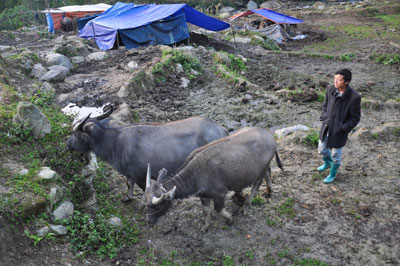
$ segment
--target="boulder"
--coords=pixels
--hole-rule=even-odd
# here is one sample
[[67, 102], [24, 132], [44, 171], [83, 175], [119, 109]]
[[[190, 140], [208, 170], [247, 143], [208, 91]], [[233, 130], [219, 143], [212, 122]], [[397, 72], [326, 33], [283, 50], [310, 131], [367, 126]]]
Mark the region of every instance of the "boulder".
[[71, 68], [73, 67], [69, 59], [65, 56], [61, 54], [57, 53], [50, 53], [45, 57], [47, 66], [60, 65], [65, 67], [69, 69], [73, 69]]
[[326, 9], [326, 4], [322, 2], [316, 2], [315, 4], [314, 2], [313, 8], [320, 10], [322, 10]]
[[34, 64], [32, 68], [32, 70], [30, 76], [35, 78], [39, 79], [44, 75], [47, 73], [47, 69], [45, 67], [44, 68], [42, 64], [38, 63], [39, 64]]
[[81, 64], [85, 62], [85, 58], [82, 56], [73, 56], [75, 57], [71, 57], [71, 61], [72, 63], [77, 65]]
[[252, 1], [249, 1], [247, 5], [247, 9], [250, 10], [257, 9], [257, 3], [256, 2], [251, 0]]
[[219, 11], [220, 14], [225, 13], [231, 13], [235, 12], [235, 9], [232, 7], [222, 7]]
[[74, 209], [74, 205], [69, 201], [65, 201], [55, 210], [54, 210], [52, 214], [54, 219], [60, 219], [60, 220], [64, 219], [69, 218], [73, 215]]
[[267, 1], [262, 3], [260, 6], [260, 8], [272, 9], [273, 10], [282, 9], [280, 8], [284, 7], [282, 3], [282, 2], [274, 0], [270, 0], [272, 1]]
[[59, 69], [57, 70], [51, 70], [49, 71], [39, 79], [43, 81], [54, 82], [61, 82], [65, 79], [67, 75], [66, 75], [65, 71]]
[[66, 67], [59, 65], [54, 65], [52, 66], [51, 66], [47, 69], [52, 70], [54, 70], [62, 72], [66, 77], [70, 72], [70, 69]]
[[23, 101], [18, 104], [17, 109], [17, 114], [13, 117], [13, 122], [22, 124], [32, 128], [32, 134], [35, 139], [43, 138], [47, 134], [51, 132], [51, 125], [46, 116], [33, 104], [29, 102]]
[[87, 56], [86, 59], [88, 62], [95, 61], [100, 61], [105, 59], [107, 55], [107, 53], [105, 52], [94, 52], [96, 53], [92, 53]]

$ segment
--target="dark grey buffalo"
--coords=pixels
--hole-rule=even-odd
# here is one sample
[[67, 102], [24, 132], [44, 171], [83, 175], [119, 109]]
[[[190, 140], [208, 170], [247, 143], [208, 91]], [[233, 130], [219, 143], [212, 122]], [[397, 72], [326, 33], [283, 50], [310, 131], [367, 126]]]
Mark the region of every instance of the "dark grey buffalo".
[[91, 151], [114, 167], [118, 172], [127, 177], [128, 193], [124, 201], [130, 201], [133, 197], [133, 190], [135, 183], [145, 191], [147, 165], [149, 162], [156, 171], [166, 167], [170, 171], [175, 172], [193, 150], [210, 142], [228, 135], [225, 129], [209, 119], [198, 117], [193, 117], [173, 122], [154, 124], [138, 124], [122, 126], [111, 125], [112, 120], [104, 119], [110, 115], [113, 110], [110, 107], [109, 110], [99, 117], [95, 118], [86, 117], [83, 121], [76, 125], [66, 144], [69, 149], [87, 153]]
[[73, 31], [73, 24], [72, 20], [68, 17], [63, 17], [61, 21], [61, 29], [65, 32], [69, 31]]
[[166, 177], [168, 172], [164, 169], [160, 171], [156, 182], [150, 183], [150, 178], [146, 179], [145, 201], [148, 211], [148, 218], [151, 223], [156, 223], [158, 217], [162, 215], [170, 205], [165, 203], [175, 198], [185, 198], [191, 195], [199, 196], [203, 205], [204, 217], [203, 229], [208, 228], [211, 210], [210, 203], [214, 200], [214, 209], [226, 219], [228, 223], [232, 222], [231, 214], [224, 208], [225, 197], [228, 191], [234, 191], [239, 195], [244, 187], [252, 186], [252, 191], [245, 204], [243, 211], [250, 205], [255, 194], [265, 177], [269, 194], [271, 191], [271, 176], [270, 163], [275, 154], [277, 165], [282, 169], [282, 165], [276, 150], [276, 142], [268, 130], [260, 128], [244, 128], [231, 135], [210, 143], [193, 151], [181, 168], [181, 170], [171, 177]]

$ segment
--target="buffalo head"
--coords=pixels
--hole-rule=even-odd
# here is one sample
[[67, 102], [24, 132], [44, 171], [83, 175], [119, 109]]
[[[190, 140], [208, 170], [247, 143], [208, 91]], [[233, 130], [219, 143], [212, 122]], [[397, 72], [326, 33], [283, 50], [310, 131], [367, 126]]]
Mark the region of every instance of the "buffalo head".
[[85, 118], [77, 123], [74, 127], [73, 131], [71, 135], [67, 141], [67, 145], [70, 150], [74, 150], [79, 151], [86, 153], [90, 151], [90, 144], [93, 132], [96, 126], [96, 122], [106, 118], [113, 112], [113, 108], [110, 104], [103, 107], [103, 114], [94, 118], [90, 118], [91, 113]]
[[168, 191], [163, 187], [162, 182], [167, 176], [167, 170], [164, 168], [159, 171], [157, 181], [151, 184], [151, 174], [150, 165], [148, 165], [146, 180], [146, 187], [144, 195], [145, 199], [145, 204], [147, 208], [147, 214], [148, 220], [151, 224], [155, 224], [160, 216], [164, 215], [171, 206], [171, 201], [175, 195], [176, 187], [175, 187]]

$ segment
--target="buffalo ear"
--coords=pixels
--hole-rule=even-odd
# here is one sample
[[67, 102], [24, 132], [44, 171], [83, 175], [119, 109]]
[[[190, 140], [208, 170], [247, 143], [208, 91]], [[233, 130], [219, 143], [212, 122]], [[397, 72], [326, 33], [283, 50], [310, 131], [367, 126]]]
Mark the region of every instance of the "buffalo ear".
[[161, 183], [167, 176], [167, 170], [164, 168], [160, 170], [158, 174], [157, 182]]

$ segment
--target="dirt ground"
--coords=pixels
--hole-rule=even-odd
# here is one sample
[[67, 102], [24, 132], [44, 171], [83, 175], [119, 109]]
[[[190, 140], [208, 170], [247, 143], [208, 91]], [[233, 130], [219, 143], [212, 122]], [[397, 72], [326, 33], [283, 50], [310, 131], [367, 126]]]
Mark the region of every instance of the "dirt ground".
[[[253, 206], [245, 216], [239, 211], [240, 206], [231, 200], [231, 193], [227, 197], [226, 208], [233, 213], [233, 225], [225, 225], [223, 218], [213, 213], [210, 229], [204, 233], [199, 230], [202, 214], [201, 202], [197, 197], [175, 201], [170, 211], [153, 226], [146, 224], [142, 190], [135, 188], [135, 199], [127, 208], [143, 230], [136, 245], [124, 247], [113, 260], [101, 260], [91, 257], [76, 260], [70, 252], [67, 238], [34, 246], [31, 240], [23, 235], [23, 228], [11, 229], [5, 220], [0, 218], [0, 250], [7, 252], [0, 255], [2, 265], [161, 265], [164, 257], [178, 265], [190, 265], [196, 261], [206, 265], [227, 265], [227, 259], [232, 258], [235, 265], [294, 265], [297, 260], [308, 258], [334, 265], [400, 265], [400, 145], [398, 133], [376, 138], [364, 137], [361, 129], [378, 130], [389, 123], [399, 123], [399, 105], [384, 104], [389, 100], [400, 97], [400, 66], [376, 64], [369, 56], [375, 52], [400, 53], [391, 40], [385, 39], [368, 43], [351, 39], [336, 55], [351, 52], [357, 54], [356, 60], [344, 61], [295, 54], [307, 46], [332, 38], [346, 38], [338, 33], [321, 31], [321, 26], [350, 24], [357, 25], [375, 23], [355, 13], [343, 13], [334, 15], [308, 15], [302, 17], [306, 22], [298, 28], [299, 32], [309, 35], [306, 39], [287, 43], [278, 54], [259, 47], [223, 41], [220, 35], [192, 35], [193, 50], [181, 45], [200, 60], [205, 73], [187, 88], [180, 87], [179, 75], [169, 77], [166, 83], [159, 84], [138, 95], [136, 99], [124, 99], [117, 96], [119, 89], [133, 75], [123, 67], [133, 60], [144, 70], [158, 61], [161, 55], [161, 48], [157, 46], [138, 49], [134, 52], [121, 49], [112, 51], [106, 60], [77, 67], [65, 81], [54, 85], [57, 95], [70, 93], [70, 97], [80, 106], [100, 106], [110, 101], [116, 106], [126, 102], [138, 115], [142, 121], [171, 121], [197, 115], [211, 118], [231, 131], [247, 126], [260, 126], [274, 130], [300, 124], [318, 129], [321, 102], [297, 102], [278, 97], [274, 92], [284, 88], [323, 88], [332, 82], [335, 69], [346, 67], [353, 71], [352, 86], [366, 98], [379, 102], [378, 106], [363, 106], [361, 121], [351, 135], [344, 149], [343, 160], [336, 181], [328, 185], [321, 182], [327, 173], [320, 174], [314, 169], [322, 163], [317, 150], [303, 143], [306, 133], [300, 132], [278, 139], [278, 151], [284, 166], [283, 172], [272, 162], [273, 195], [261, 205]], [[253, 89], [242, 90], [218, 77], [212, 69], [213, 49], [238, 54], [247, 59], [247, 69], [243, 75], [255, 85]], [[20, 46], [25, 45], [37, 53], [52, 43], [40, 43], [27, 33], [19, 33]], [[114, 171], [110, 171], [112, 194], [126, 193], [125, 178]], [[290, 201], [292, 212], [286, 214], [282, 207]], [[75, 90], [83, 87], [87, 93], [73, 94]], [[14, 45], [1, 38], [5, 45]], [[258, 194], [263, 195], [264, 183]], [[63, 107], [67, 102], [59, 101]]]

